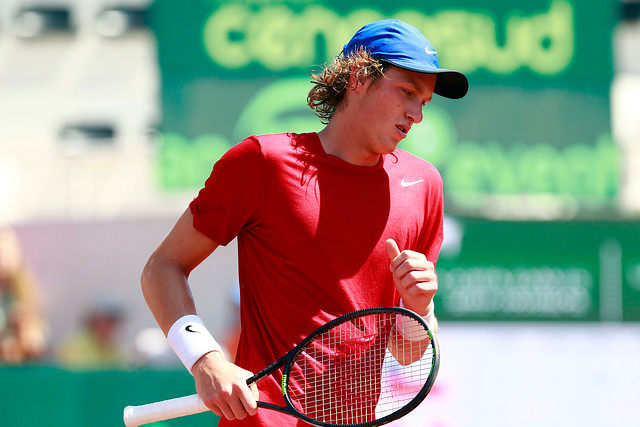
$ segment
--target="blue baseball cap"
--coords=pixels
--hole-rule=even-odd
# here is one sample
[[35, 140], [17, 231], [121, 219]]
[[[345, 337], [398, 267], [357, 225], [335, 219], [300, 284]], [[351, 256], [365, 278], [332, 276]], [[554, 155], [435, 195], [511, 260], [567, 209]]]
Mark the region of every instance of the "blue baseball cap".
[[438, 56], [433, 46], [425, 36], [416, 28], [400, 20], [394, 19], [376, 21], [366, 25], [356, 32], [350, 41], [344, 45], [343, 53], [345, 57], [357, 51], [362, 47], [368, 50], [374, 58], [401, 68], [411, 71], [438, 75], [435, 88], [435, 93], [448, 98], [457, 99], [462, 98], [467, 93], [469, 85], [466, 76], [458, 71], [439, 68]]

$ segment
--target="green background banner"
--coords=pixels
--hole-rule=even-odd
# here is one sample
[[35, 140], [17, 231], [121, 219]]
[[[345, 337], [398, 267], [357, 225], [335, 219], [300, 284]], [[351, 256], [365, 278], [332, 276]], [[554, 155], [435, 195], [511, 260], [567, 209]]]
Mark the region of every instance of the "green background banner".
[[398, 17], [418, 27], [431, 39], [439, 53], [441, 66], [458, 69], [468, 74], [471, 86], [468, 96], [459, 102], [438, 97], [426, 109], [423, 123], [415, 127], [400, 147], [434, 163], [444, 176], [448, 212], [465, 216], [515, 218], [553, 218], [600, 217], [614, 213], [620, 185], [619, 149], [610, 136], [608, 93], [612, 77], [612, 51], [613, 5], [609, 1], [533, 0], [517, 3], [496, 0], [480, 4], [470, 1], [398, 5], [373, 0], [348, 2], [299, 0], [228, 1], [200, 0], [186, 4], [173, 0], [155, 1], [150, 20], [157, 37], [162, 79], [162, 146], [158, 162], [159, 186], [166, 191], [197, 189], [209, 173], [212, 164], [226, 149], [251, 134], [288, 131], [317, 131], [322, 125], [306, 105], [310, 73], [334, 57], [359, 26], [376, 19]]
[[444, 234], [449, 236], [437, 265], [439, 288], [436, 298], [440, 318], [448, 320], [607, 321], [640, 321], [640, 228], [637, 222], [496, 222], [474, 219], [448, 219]]

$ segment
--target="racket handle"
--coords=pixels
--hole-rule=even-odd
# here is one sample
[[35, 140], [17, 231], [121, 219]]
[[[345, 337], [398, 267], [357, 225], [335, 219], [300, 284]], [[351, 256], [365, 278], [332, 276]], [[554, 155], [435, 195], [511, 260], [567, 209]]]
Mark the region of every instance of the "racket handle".
[[138, 406], [127, 406], [124, 410], [123, 418], [124, 422], [127, 427], [136, 427], [143, 424], [205, 412], [209, 410], [196, 393], [192, 395], [166, 400]]

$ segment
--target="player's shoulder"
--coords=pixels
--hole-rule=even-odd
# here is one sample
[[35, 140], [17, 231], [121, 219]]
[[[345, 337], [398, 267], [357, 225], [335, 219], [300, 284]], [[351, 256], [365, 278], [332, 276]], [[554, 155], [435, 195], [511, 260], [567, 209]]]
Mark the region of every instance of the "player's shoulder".
[[398, 148], [392, 153], [387, 156], [387, 160], [385, 162], [385, 167], [403, 172], [412, 171], [418, 172], [429, 179], [442, 180], [441, 175], [437, 168], [432, 163], [409, 152]]
[[254, 135], [248, 139], [255, 141], [259, 146], [265, 150], [288, 150], [294, 147], [306, 144], [313, 140], [316, 134], [314, 133], [290, 133], [278, 133], [270, 134]]
[[276, 159], [287, 153], [292, 152], [295, 148], [308, 145], [313, 138], [313, 133], [276, 133], [270, 134], [253, 135], [245, 139], [234, 146], [232, 150], [246, 154], [258, 154], [266, 160], [271, 159]]
[[297, 134], [285, 133], [281, 133], [279, 134], [270, 134], [254, 135], [250, 136], [230, 147], [226, 154], [233, 156], [253, 156], [270, 157], [269, 155], [279, 151], [282, 151], [287, 149], [295, 139], [299, 137]]

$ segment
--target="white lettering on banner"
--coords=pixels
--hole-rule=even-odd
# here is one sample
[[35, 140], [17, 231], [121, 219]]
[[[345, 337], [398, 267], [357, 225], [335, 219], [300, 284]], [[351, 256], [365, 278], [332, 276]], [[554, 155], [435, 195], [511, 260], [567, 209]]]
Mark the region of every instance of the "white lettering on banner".
[[501, 267], [474, 267], [468, 268], [438, 269], [440, 295], [443, 309], [452, 317], [477, 316], [554, 317], [573, 317], [577, 318], [587, 315], [593, 308], [594, 303], [591, 295], [594, 281], [590, 272], [582, 268], [538, 267], [510, 269]]

